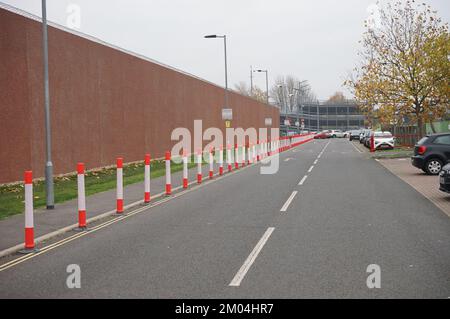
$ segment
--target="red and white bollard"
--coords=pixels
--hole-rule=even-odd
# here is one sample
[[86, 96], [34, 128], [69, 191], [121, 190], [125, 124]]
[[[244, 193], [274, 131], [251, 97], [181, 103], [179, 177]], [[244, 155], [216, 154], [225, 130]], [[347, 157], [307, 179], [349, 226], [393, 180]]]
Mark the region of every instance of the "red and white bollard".
[[258, 140], [257, 143], [256, 155], [257, 161], [258, 162], [260, 161], [261, 147], [261, 141]]
[[219, 175], [222, 176], [223, 174], [223, 145], [220, 146], [219, 155], [219, 160], [218, 158], [219, 164]]
[[165, 155], [165, 159], [166, 177], [166, 195], [171, 195], [171, 154], [170, 152], [166, 152]]
[[209, 152], [209, 178], [212, 179], [214, 174], [214, 163], [213, 152], [213, 148], [211, 148]]
[[250, 143], [248, 144], [247, 153], [247, 162], [249, 166], [253, 161], [252, 150], [252, 144]]
[[234, 156], [235, 162], [234, 160], [235, 169], [238, 169], [239, 167], [239, 150], [237, 142], [235, 145], [235, 158]]
[[149, 203], [151, 199], [150, 179], [151, 173], [151, 159], [150, 154], [146, 154], [145, 157], [144, 176], [144, 203]]
[[261, 160], [265, 158], [265, 141], [262, 141], [261, 144]]
[[227, 149], [227, 157], [228, 171], [231, 172], [232, 170], [232, 164], [231, 153], [232, 155], [231, 150], [231, 146], [232, 145], [228, 144]]
[[31, 253], [35, 251], [34, 232], [33, 204], [33, 194], [32, 175], [32, 171], [25, 171], [24, 176], [24, 183], [25, 183], [24, 187], [25, 193], [25, 235], [24, 250], [20, 251], [22, 253]]
[[197, 182], [199, 185], [202, 181], [202, 150], [198, 150], [197, 155]]
[[244, 143], [241, 148], [242, 148], [242, 156], [241, 160], [242, 160], [241, 166], [244, 167], [246, 163], [246, 147], [245, 143]]
[[123, 158], [117, 158], [116, 162], [117, 168], [117, 173], [116, 171], [117, 176], [116, 201], [116, 210], [117, 214], [122, 214], [123, 212], [123, 162]]
[[257, 156], [256, 155], [256, 146], [254, 143], [252, 146], [252, 162], [255, 163], [256, 161]]
[[85, 187], [85, 172], [84, 163], [78, 163], [77, 166], [77, 180], [78, 202], [78, 228], [79, 230], [83, 230], [87, 228], [86, 217], [86, 210]]
[[183, 151], [183, 188], [188, 188], [188, 163], [187, 152], [185, 151]]

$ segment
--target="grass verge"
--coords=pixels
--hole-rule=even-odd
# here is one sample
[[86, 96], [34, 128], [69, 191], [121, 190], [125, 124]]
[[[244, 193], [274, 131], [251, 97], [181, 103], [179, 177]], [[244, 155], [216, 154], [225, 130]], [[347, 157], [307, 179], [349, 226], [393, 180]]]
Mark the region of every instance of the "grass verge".
[[396, 148], [388, 150], [377, 150], [372, 156], [375, 158], [406, 158], [411, 157], [413, 153], [413, 149], [409, 147], [396, 147]]
[[[22, 184], [16, 185], [8, 185], [0, 186], [0, 220], [16, 214], [24, 212], [24, 188]], [[86, 172], [85, 177], [85, 182], [86, 196], [116, 188], [116, 169], [113, 167], [103, 169], [96, 171]], [[55, 203], [61, 203], [73, 199], [77, 197], [77, 176], [74, 174], [69, 176], [55, 177], [54, 181]], [[124, 177], [124, 186], [144, 181], [144, 162], [124, 165], [123, 173]], [[45, 182], [41, 180], [33, 182], [34, 208], [44, 207], [46, 203], [45, 192]], [[156, 178], [165, 175], [165, 160], [154, 160], [151, 164], [151, 178]], [[176, 172], [182, 170], [182, 164], [171, 163], [171, 172]], [[190, 168], [196, 165], [191, 157], [188, 166]]]

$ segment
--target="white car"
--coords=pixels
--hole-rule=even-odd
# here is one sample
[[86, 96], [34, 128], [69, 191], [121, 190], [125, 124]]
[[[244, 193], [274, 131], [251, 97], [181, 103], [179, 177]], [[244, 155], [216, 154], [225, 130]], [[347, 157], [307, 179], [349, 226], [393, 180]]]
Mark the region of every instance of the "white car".
[[330, 137], [337, 138], [341, 138], [345, 137], [345, 135], [343, 131], [341, 130], [331, 130], [330, 135], [332, 136]]
[[374, 138], [374, 145], [375, 149], [379, 149], [384, 148], [393, 149], [395, 145], [394, 137], [393, 136], [390, 132], [386, 131], [376, 131], [372, 133]]

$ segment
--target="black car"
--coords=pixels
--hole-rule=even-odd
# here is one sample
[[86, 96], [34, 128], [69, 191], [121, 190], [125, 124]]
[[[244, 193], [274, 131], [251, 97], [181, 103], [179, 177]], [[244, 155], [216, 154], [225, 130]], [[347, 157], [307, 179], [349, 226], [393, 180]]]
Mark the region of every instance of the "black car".
[[414, 154], [411, 158], [412, 165], [421, 169], [428, 174], [433, 175], [437, 175], [441, 171], [442, 167], [448, 163], [450, 159], [450, 133], [442, 133], [425, 136], [414, 146]]
[[359, 130], [353, 130], [349, 132], [349, 139], [350, 141], [355, 140], [359, 140], [360, 135], [361, 131]]
[[450, 193], [450, 164], [446, 164], [442, 169], [439, 175], [441, 176], [439, 178], [440, 182], [440, 187], [439, 189], [444, 192]]

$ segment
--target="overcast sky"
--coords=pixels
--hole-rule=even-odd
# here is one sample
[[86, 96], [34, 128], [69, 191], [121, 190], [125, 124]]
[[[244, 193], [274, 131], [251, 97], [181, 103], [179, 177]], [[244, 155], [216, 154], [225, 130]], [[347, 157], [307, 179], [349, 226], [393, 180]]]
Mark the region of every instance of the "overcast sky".
[[[348, 92], [342, 86], [343, 80], [357, 62], [358, 41], [363, 33], [363, 21], [368, 17], [368, 9], [377, 0], [47, 0], [48, 20], [67, 26], [68, 6], [75, 3], [81, 10], [81, 23], [79, 31], [177, 68], [220, 85], [224, 85], [223, 44], [219, 39], [202, 39], [205, 34], [226, 34], [228, 38], [229, 87], [241, 81], [250, 82], [250, 67], [268, 69], [271, 84], [278, 75], [293, 75], [302, 80], [308, 80], [319, 99], [326, 99], [336, 91]], [[41, 0], [2, 0], [0, 1], [41, 16]], [[423, 0], [431, 5], [447, 23], [450, 17], [450, 0]], [[254, 83], [265, 89], [265, 78], [263, 74], [255, 74]]]

